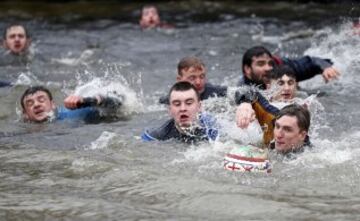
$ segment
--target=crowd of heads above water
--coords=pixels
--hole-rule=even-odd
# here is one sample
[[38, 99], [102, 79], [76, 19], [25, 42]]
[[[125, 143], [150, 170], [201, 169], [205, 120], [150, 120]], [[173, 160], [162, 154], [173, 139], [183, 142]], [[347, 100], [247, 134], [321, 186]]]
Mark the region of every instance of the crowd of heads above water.
[[[242, 58], [242, 66], [239, 70], [238, 90], [231, 99], [236, 102], [235, 122], [239, 128], [246, 128], [254, 121], [258, 120], [264, 131], [264, 137], [263, 146], [273, 148], [282, 153], [297, 152], [310, 143], [308, 134], [310, 122], [310, 114], [306, 106], [297, 105], [295, 100], [298, 82], [310, 79], [317, 75], [322, 75], [326, 83], [336, 79], [341, 75], [329, 59], [309, 56], [304, 56], [294, 59], [287, 58], [274, 55], [266, 48], [262, 46], [254, 46], [247, 49]], [[221, 133], [222, 129], [211, 114], [203, 112], [202, 101], [212, 97], [224, 97], [233, 96], [228, 93], [228, 87], [214, 83], [208, 82], [207, 69], [204, 61], [198, 57], [188, 56], [180, 58], [177, 67], [177, 74], [174, 79], [174, 84], [167, 95], [160, 98], [160, 103], [167, 103], [170, 118], [162, 126], [145, 129], [141, 139], [146, 141], [176, 139], [192, 143], [200, 141], [206, 141], [217, 140]], [[30, 86], [22, 95], [20, 101], [24, 122], [42, 123], [51, 121], [66, 120], [81, 120], [87, 122], [98, 122], [105, 118], [104, 113], [113, 113], [124, 105], [123, 101], [116, 98], [99, 95], [88, 97], [74, 95], [66, 96], [63, 105], [56, 105], [50, 90], [42, 86]], [[14, 56], [23, 56], [27, 51], [31, 43], [29, 32], [25, 26], [18, 24], [13, 24], [5, 28], [3, 36], [3, 48], [10, 54]], [[161, 22], [156, 7], [147, 6], [143, 8], [140, 23], [141, 27], [148, 28], [159, 26]], [[273, 101], [281, 101], [290, 104], [282, 109], [272, 105]], [[269, 91], [273, 94], [269, 97], [264, 97], [264, 91]], [[11, 86], [13, 82], [7, 83], [3, 81], [1, 85]], [[104, 112], [100, 109], [113, 109], [113, 112], [109, 111]]]

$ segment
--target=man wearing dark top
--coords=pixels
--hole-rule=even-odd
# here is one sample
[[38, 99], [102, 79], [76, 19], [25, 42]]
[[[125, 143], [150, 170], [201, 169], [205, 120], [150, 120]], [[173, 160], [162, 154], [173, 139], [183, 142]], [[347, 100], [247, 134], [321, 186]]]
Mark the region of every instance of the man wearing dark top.
[[23, 119], [27, 122], [39, 123], [57, 120], [82, 120], [86, 122], [96, 122], [103, 118], [98, 108], [96, 107], [108, 108], [116, 110], [118, 108], [122, 105], [121, 101], [115, 98], [109, 97], [104, 97], [99, 95], [94, 97], [84, 97], [73, 95], [68, 96], [64, 101], [65, 107], [57, 107], [53, 99], [51, 92], [46, 88], [42, 86], [33, 86], [25, 90], [20, 100], [23, 112]]
[[243, 74], [238, 82], [238, 86], [249, 85], [253, 85], [261, 89], [266, 89], [266, 84], [269, 84], [269, 79], [268, 75], [275, 65], [282, 65], [282, 64], [290, 66], [295, 72], [297, 82], [309, 79], [313, 77], [318, 74], [322, 74], [325, 82], [335, 79], [339, 76], [339, 72], [332, 66], [333, 63], [328, 59], [324, 59], [316, 57], [305, 56], [298, 59], [294, 59], [282, 58], [272, 55], [269, 50], [262, 46], [256, 46], [247, 50], [243, 56], [242, 63], [242, 70]]
[[170, 90], [169, 95], [169, 113], [171, 118], [158, 128], [150, 129], [145, 130], [141, 137], [143, 141], [165, 140], [174, 139], [189, 143], [205, 140], [215, 140], [218, 135], [215, 119], [205, 113], [201, 113], [201, 104], [198, 91], [190, 82], [176, 82]]
[[[194, 85], [194, 86], [200, 95], [200, 100], [205, 100], [211, 97], [225, 97], [227, 94], [227, 87], [223, 86], [214, 85], [207, 82], [207, 71], [205, 66], [202, 60], [196, 57], [185, 57], [181, 59], [179, 63], [177, 69], [178, 73], [176, 78], [177, 82], [186, 81]], [[164, 96], [160, 98], [159, 102], [163, 104], [168, 104], [168, 100], [169, 100], [168, 96]]]

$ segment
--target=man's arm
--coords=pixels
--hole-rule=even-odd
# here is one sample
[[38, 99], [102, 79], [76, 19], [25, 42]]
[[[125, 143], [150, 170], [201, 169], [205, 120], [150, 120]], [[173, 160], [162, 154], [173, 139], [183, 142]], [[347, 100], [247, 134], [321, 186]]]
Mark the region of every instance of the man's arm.
[[317, 57], [305, 56], [299, 59], [294, 59], [282, 58], [282, 62], [287, 65], [288, 65], [293, 68], [296, 74], [296, 78], [297, 82], [309, 79], [313, 77], [318, 74], [322, 74], [323, 77], [326, 83], [327, 82], [338, 78], [340, 74], [338, 70], [337, 69], [333, 67], [333, 62], [329, 59], [325, 59]]
[[12, 83], [10, 82], [4, 81], [0, 81], [0, 87], [11, 87], [12, 85]]
[[243, 128], [247, 128], [249, 124], [257, 118], [260, 124], [264, 123], [268, 123], [269, 119], [278, 113], [279, 109], [269, 103], [270, 102], [257, 91], [253, 89], [251, 89], [245, 92], [236, 91], [235, 96], [235, 101], [238, 106], [236, 112], [236, 122], [238, 127]]
[[98, 95], [94, 97], [85, 97], [74, 95], [70, 95], [64, 100], [64, 104], [66, 108], [71, 109], [75, 109], [94, 106], [98, 107], [111, 108], [112, 108], [116, 109], [122, 105], [122, 101], [120, 101], [120, 99], [112, 97], [105, 97]]

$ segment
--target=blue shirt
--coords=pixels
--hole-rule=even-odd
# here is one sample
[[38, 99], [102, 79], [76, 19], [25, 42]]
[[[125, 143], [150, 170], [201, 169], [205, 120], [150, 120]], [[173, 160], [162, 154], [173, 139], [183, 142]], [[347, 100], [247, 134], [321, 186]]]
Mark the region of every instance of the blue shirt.
[[57, 120], [82, 120], [86, 122], [93, 122], [100, 119], [100, 115], [98, 110], [96, 108], [92, 107], [88, 107], [72, 110], [68, 109], [64, 107], [61, 107], [57, 109], [56, 121]]

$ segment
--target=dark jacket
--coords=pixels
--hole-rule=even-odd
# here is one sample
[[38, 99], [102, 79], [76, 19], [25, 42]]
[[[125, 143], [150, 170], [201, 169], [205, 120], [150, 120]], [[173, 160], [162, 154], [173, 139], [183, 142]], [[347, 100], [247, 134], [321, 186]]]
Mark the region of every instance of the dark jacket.
[[199, 127], [194, 129], [191, 133], [187, 134], [180, 133], [176, 127], [174, 119], [167, 120], [161, 127], [149, 130], [145, 130], [141, 136], [142, 140], [147, 141], [161, 140], [162, 141], [166, 140], [173, 139], [179, 140], [186, 143], [195, 143], [199, 141], [203, 141], [214, 140], [218, 137], [218, 131], [215, 119], [211, 116], [206, 114], [200, 114], [199, 119]]
[[[325, 69], [332, 66], [333, 62], [329, 59], [324, 59], [316, 57], [307, 56], [297, 59], [282, 58], [275, 56], [273, 56], [274, 61], [276, 66], [277, 65], [287, 65], [291, 67], [295, 72], [296, 76], [296, 81], [298, 82], [309, 79], [313, 77], [318, 74], [321, 74], [323, 71]], [[242, 75], [238, 83], [238, 86], [249, 85], [253, 85], [258, 87], [261, 89], [266, 89], [266, 85], [264, 84], [258, 84], [255, 82], [249, 79], [244, 75]]]

